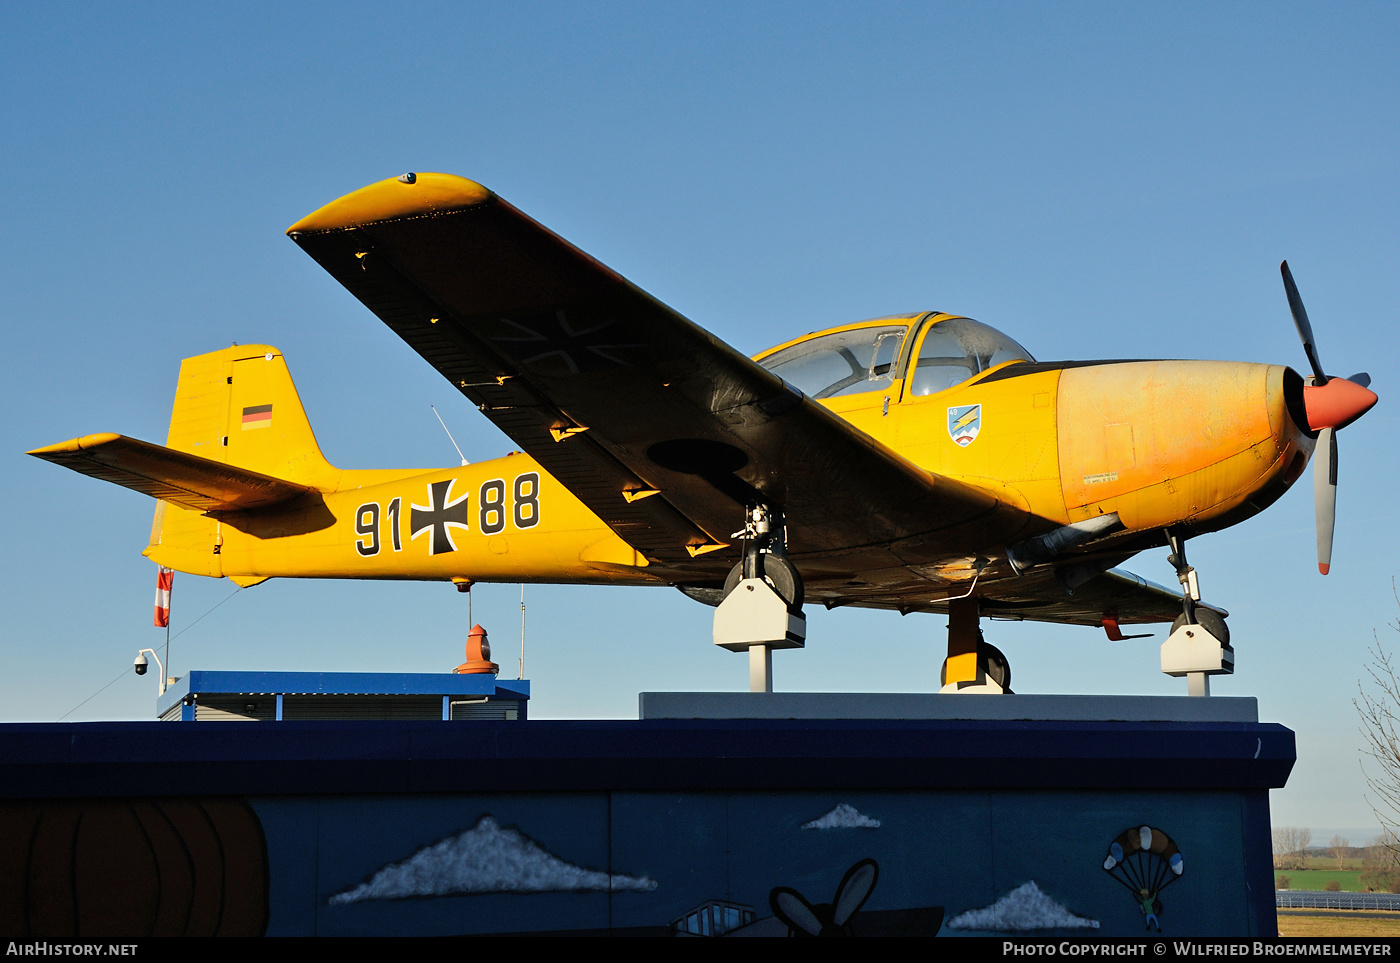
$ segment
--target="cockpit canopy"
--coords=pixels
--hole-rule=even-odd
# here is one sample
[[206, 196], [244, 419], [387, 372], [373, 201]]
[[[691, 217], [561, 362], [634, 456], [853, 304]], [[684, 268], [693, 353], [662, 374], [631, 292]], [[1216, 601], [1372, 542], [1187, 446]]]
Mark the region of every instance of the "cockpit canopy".
[[[958, 384], [987, 369], [1011, 360], [1034, 361], [1022, 346], [994, 328], [968, 318], [950, 317], [918, 324], [903, 318], [882, 319], [811, 335], [804, 340], [758, 358], [758, 363], [816, 400], [888, 389], [896, 378], [906, 377], [909, 386], [906, 394], [916, 396], [936, 393]], [[904, 348], [911, 333], [918, 339], [916, 359]], [[912, 379], [906, 372], [912, 366]]]

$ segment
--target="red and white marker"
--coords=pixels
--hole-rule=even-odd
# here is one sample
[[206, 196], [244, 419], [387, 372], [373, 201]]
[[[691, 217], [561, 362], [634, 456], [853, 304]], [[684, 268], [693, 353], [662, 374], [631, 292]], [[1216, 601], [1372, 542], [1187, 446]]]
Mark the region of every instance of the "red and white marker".
[[169, 627], [171, 591], [173, 584], [173, 570], [162, 566], [158, 571], [158, 579], [154, 607], [154, 627]]

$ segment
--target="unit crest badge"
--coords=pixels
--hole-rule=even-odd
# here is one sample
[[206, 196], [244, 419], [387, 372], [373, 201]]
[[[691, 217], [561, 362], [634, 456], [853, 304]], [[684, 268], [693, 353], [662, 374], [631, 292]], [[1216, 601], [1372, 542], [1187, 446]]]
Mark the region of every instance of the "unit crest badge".
[[965, 447], [973, 442], [980, 432], [980, 404], [966, 406], [953, 406], [948, 408], [948, 432], [953, 441], [959, 445]]

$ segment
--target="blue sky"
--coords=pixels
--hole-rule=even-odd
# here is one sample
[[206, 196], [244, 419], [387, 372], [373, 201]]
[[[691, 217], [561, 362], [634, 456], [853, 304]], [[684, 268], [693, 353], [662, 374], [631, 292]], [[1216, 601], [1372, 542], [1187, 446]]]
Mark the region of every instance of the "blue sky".
[[[5, 138], [0, 269], [7, 348], [0, 360], [10, 416], [3, 421], [6, 651], [0, 718], [54, 720], [115, 678], [116, 682], [67, 718], [150, 718], [154, 684], [128, 672], [135, 651], [164, 637], [149, 624], [155, 567], [139, 555], [150, 528], [150, 500], [25, 457], [26, 449], [99, 430], [163, 441], [179, 359], [242, 341], [282, 348], [326, 456], [342, 467], [435, 467], [456, 459], [428, 406], [435, 404], [473, 461], [506, 452], [511, 443], [284, 236], [287, 225], [340, 194], [405, 170], [443, 170], [477, 179], [682, 313], [749, 353], [806, 331], [883, 313], [943, 308], [1002, 328], [1040, 358], [1201, 357], [1304, 365], [1276, 267], [1289, 258], [1331, 372], [1371, 371], [1382, 404], [1344, 434], [1333, 575], [1315, 572], [1311, 488], [1306, 482], [1257, 519], [1190, 545], [1206, 597], [1230, 609], [1239, 670], [1214, 691], [1259, 697], [1262, 717], [1297, 730], [1300, 764], [1275, 802], [1275, 824], [1370, 827], [1352, 700], [1374, 635], [1395, 644], [1397, 543], [1393, 309], [1399, 300], [1400, 14], [1388, 4], [448, 4], [142, 5], [83, 3], [0, 7], [0, 127]], [[444, 671], [461, 662], [466, 602], [443, 584], [275, 581], [236, 594], [174, 642], [174, 672], [211, 668]], [[640, 690], [744, 688], [746, 661], [708, 643], [710, 611], [671, 590], [530, 587], [526, 661], [538, 716], [632, 717]], [[936, 687], [944, 631], [942, 618], [811, 611], [808, 649], [774, 658], [779, 689], [916, 691]], [[1018, 691], [1169, 694], [1185, 688], [1157, 671], [1157, 639], [1111, 644], [1097, 630], [995, 623], [987, 636], [1011, 656]], [[473, 605], [508, 670], [519, 650], [519, 587], [479, 586]], [[177, 634], [234, 591], [229, 583], [176, 576], [173, 626]], [[1126, 566], [1163, 584], [1172, 577], [1162, 550]]]

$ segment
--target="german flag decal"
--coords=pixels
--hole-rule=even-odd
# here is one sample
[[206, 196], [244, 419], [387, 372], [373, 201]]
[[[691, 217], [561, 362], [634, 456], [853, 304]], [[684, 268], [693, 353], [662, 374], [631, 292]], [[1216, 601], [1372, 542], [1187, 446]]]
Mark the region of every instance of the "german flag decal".
[[244, 407], [242, 411], [242, 429], [246, 430], [270, 427], [272, 418], [272, 404]]

